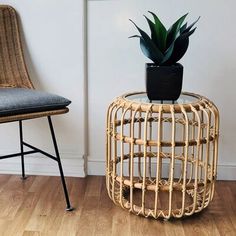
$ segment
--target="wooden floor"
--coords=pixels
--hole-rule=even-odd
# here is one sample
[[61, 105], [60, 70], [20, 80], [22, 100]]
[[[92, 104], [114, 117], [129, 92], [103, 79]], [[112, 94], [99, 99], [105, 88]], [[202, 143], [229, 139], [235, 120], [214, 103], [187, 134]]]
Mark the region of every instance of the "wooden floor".
[[72, 212], [64, 212], [65, 205], [59, 177], [54, 177], [30, 176], [26, 181], [22, 181], [19, 176], [5, 175], [0, 175], [0, 235], [13, 236], [22, 235], [26, 236], [47, 235], [59, 235], [63, 236], [82, 235], [88, 236], [95, 235], [121, 235], [119, 236], [131, 235], [135, 236], [142, 235], [165, 235], [169, 236], [174, 235], [198, 236], [211, 235], [215, 236], [219, 235], [226, 236], [231, 235], [236, 236], [236, 181], [232, 182], [218, 182], [214, 200], [209, 207], [200, 214], [180, 220], [164, 221], [148, 219], [130, 214], [113, 204], [106, 194], [105, 181], [104, 177], [92, 177], [90, 176], [85, 179], [77, 178], [67, 178], [68, 188], [70, 193], [71, 201], [76, 210]]

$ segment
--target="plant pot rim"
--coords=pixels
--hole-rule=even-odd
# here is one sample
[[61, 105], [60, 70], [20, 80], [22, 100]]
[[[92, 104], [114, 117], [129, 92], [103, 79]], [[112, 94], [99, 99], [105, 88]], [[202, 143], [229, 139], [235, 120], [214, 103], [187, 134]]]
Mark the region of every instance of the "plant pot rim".
[[180, 63], [176, 63], [172, 65], [157, 65], [154, 63], [146, 63], [145, 62], [146, 66], [151, 67], [182, 67], [184, 66]]

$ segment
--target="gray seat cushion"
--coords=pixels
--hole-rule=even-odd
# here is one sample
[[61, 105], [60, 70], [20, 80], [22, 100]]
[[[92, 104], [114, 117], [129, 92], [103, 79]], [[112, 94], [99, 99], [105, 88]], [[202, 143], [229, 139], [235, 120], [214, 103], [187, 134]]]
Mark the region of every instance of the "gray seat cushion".
[[67, 106], [71, 103], [71, 101], [63, 97], [45, 92], [30, 89], [18, 88], [0, 88], [0, 116], [4, 116], [21, 114], [34, 112], [38, 112], [54, 110], [65, 108]]

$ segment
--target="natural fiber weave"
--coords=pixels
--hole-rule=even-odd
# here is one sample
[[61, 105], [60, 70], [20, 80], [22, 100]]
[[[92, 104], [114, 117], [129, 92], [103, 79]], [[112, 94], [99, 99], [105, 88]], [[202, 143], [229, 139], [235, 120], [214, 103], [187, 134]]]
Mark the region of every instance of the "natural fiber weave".
[[183, 94], [196, 98], [196, 102], [187, 104], [165, 104], [145, 103], [129, 100], [129, 96], [135, 94], [127, 94], [118, 98], [109, 106], [107, 114], [106, 173], [106, 180], [109, 197], [114, 201], [114, 203], [135, 214], [147, 217], [160, 218], [168, 219], [172, 217], [178, 218], [191, 215], [202, 210], [207, 207], [213, 197], [214, 193], [217, 169], [219, 125], [219, 114], [215, 105], [206, 98], [199, 95], [188, 93]]
[[[35, 89], [30, 79], [25, 62], [23, 52], [22, 46], [19, 29], [19, 25], [16, 11], [10, 6], [4, 5], [0, 5], [0, 87], [13, 87]], [[46, 112], [42, 112], [32, 113], [20, 115], [8, 116], [0, 117], [0, 123], [19, 120], [36, 118], [38, 117], [54, 115], [58, 114], [62, 114], [68, 112], [68, 108], [64, 108], [66, 109], [62, 109]]]
[[16, 12], [11, 6], [0, 5], [0, 72], [1, 70], [0, 77], [0, 87], [16, 87], [33, 88], [33, 85], [29, 77], [24, 60], [22, 46], [20, 38], [18, 21]]

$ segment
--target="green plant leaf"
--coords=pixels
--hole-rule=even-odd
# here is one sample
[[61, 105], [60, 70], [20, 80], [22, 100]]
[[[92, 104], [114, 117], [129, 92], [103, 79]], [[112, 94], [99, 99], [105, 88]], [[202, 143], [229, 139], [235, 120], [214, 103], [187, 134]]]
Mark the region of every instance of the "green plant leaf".
[[184, 33], [183, 32], [187, 27], [187, 23], [185, 23], [180, 29], [180, 33]]
[[151, 37], [153, 41], [156, 45], [158, 48], [158, 42], [157, 44], [158, 39], [157, 32], [156, 34], [155, 24], [148, 18], [144, 15], [144, 16], [148, 23], [151, 33]]
[[189, 45], [189, 36], [194, 33], [194, 32], [196, 29], [195, 27], [194, 29], [190, 31], [180, 35], [175, 41], [173, 52], [170, 58], [166, 61], [165, 62], [166, 65], [170, 65], [174, 64], [180, 60], [183, 57], [187, 50]]
[[165, 62], [166, 65], [172, 65], [176, 63], [183, 57], [187, 50], [189, 45], [189, 39], [188, 37], [183, 40], [179, 40], [177, 39], [175, 43], [174, 49], [172, 54], [168, 61]]
[[186, 14], [181, 17], [168, 29], [167, 36], [167, 47], [169, 47], [172, 43], [179, 35], [179, 33], [181, 26], [185, 19], [188, 14], [188, 13]]
[[[155, 42], [159, 49], [163, 52], [165, 51], [166, 47], [166, 45], [167, 31], [165, 27], [159, 19], [153, 12], [149, 11], [148, 12], [153, 16], [155, 24], [154, 25], [154, 30], [153, 34], [154, 34], [153, 40], [155, 40]], [[147, 17], [146, 18], [147, 20]]]
[[188, 37], [194, 33], [197, 28], [196, 26], [195, 28], [188, 32], [186, 32], [179, 36], [180, 38], [184, 38]]
[[195, 21], [185, 29], [182, 33], [184, 33], [189, 32], [194, 25], [199, 21], [200, 17], [200, 15], [196, 21]]
[[159, 58], [156, 58], [155, 54], [153, 52], [150, 48], [149, 46], [143, 38], [142, 36], [138, 35], [134, 35], [129, 37], [130, 38], [139, 38], [140, 40], [140, 45], [141, 51], [142, 51], [144, 55], [157, 64], [160, 64]]
[[[169, 47], [166, 51], [164, 55], [164, 57], [162, 63], [163, 64], [165, 64], [170, 58], [171, 57], [175, 47], [175, 43], [176, 39], [175, 38]], [[182, 31], [183, 32], [187, 27], [187, 23], [186, 23], [182, 26], [183, 27], [179, 27], [179, 33], [180, 35]], [[182, 22], [180, 20], [180, 26], [182, 25], [182, 23], [187, 15], [187, 13], [185, 17], [182, 18], [184, 18]]]
[[[156, 63], [160, 63], [163, 59], [164, 55], [163, 54], [156, 46], [148, 35], [142, 30], [131, 20], [130, 20], [135, 26], [138, 30], [141, 35], [140, 40], [140, 42], [141, 48], [144, 54], [149, 58]], [[137, 37], [136, 35], [135, 37]]]
[[137, 35], [135, 35], [130, 37], [135, 38], [136, 38], [136, 37], [140, 39], [140, 46], [141, 50], [145, 56], [149, 58], [151, 60], [156, 64], [159, 65], [161, 61], [160, 60], [160, 59], [156, 57], [156, 56], [150, 48], [149, 46], [143, 38], [144, 37]]
[[140, 38], [140, 35], [132, 35], [134, 36], [130, 36], [127, 38]]
[[156, 58], [156, 57], [153, 53], [152, 51], [147, 44], [145, 40], [141, 37], [140, 38], [140, 46], [141, 50], [146, 57], [147, 57], [155, 63], [158, 64], [160, 63], [159, 58]]
[[161, 63], [162, 65], [166, 63], [165, 62], [169, 60], [172, 54], [174, 49], [175, 41], [174, 41], [166, 51], [163, 59]]

